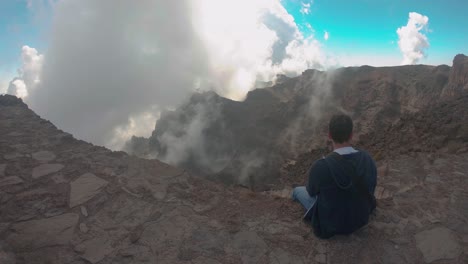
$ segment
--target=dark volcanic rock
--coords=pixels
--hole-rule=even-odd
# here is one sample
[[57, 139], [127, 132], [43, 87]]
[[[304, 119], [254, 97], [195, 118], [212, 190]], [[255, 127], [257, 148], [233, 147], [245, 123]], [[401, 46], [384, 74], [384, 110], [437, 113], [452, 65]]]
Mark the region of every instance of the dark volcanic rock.
[[1, 101], [0, 99], [0, 104], [3, 106], [14, 106], [21, 105], [26, 106], [22, 100], [22, 99], [16, 97], [11, 95], [5, 94], [7, 95], [0, 95]]
[[464, 91], [468, 91], [468, 57], [462, 54], [458, 54], [453, 61], [453, 66], [449, 78], [449, 84], [444, 88], [443, 95], [444, 97], [449, 98], [456, 96], [460, 93]]

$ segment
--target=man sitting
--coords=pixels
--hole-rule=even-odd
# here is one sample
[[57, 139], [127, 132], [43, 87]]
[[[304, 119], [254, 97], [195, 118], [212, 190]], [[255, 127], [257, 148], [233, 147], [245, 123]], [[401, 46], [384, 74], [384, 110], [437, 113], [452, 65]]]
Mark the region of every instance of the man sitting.
[[332, 117], [329, 123], [329, 132], [328, 137], [332, 140], [334, 151], [327, 156], [314, 162], [308, 173], [308, 180], [307, 185], [294, 188], [293, 193], [293, 199], [298, 201], [305, 207], [306, 213], [303, 218], [311, 222], [315, 233], [318, 237], [327, 238], [337, 234], [348, 234], [367, 224], [370, 214], [375, 207], [374, 188], [375, 190], [377, 172], [375, 163], [367, 152], [355, 149], [350, 144], [353, 134], [353, 123], [350, 117], [346, 115], [340, 114]]

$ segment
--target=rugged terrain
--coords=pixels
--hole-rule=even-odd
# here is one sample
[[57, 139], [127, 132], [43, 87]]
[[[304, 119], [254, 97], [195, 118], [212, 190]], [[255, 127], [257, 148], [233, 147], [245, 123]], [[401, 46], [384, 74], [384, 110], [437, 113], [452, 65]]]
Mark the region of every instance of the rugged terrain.
[[302, 210], [299, 205], [281, 197], [281, 192], [269, 192], [257, 193], [241, 187], [229, 187], [209, 181], [155, 160], [140, 159], [121, 152], [113, 152], [76, 139], [36, 115], [20, 100], [11, 96], [0, 96], [0, 263], [279, 263], [466, 263], [468, 259], [468, 190], [467, 186], [468, 154], [412, 152], [378, 161], [379, 173], [377, 192], [378, 208], [369, 225], [350, 236], [338, 236], [328, 240], [319, 240], [312, 234], [309, 226], [301, 221]]
[[[435, 66], [415, 65], [392, 67], [372, 67], [368, 66], [341, 68], [325, 72], [314, 70], [307, 70], [300, 76], [293, 78], [281, 76], [274, 86], [251, 91], [242, 103], [223, 98], [212, 92], [197, 94], [176, 110], [163, 113], [150, 139], [134, 138], [127, 146], [127, 151], [142, 157], [154, 157], [201, 175], [209, 175], [213, 178], [228, 183], [239, 183], [254, 189], [268, 189], [278, 185], [282, 176], [279, 172], [281, 167], [304, 153], [324, 148], [328, 121], [331, 115], [337, 112], [344, 112], [350, 115], [355, 123], [355, 142], [363, 142], [377, 152], [387, 145], [405, 145], [407, 141], [419, 140], [418, 148], [427, 150], [429, 140], [438, 149], [443, 145], [451, 149], [461, 143], [466, 145], [466, 138], [457, 134], [458, 138], [450, 142], [445, 139], [455, 133], [466, 133], [466, 124], [459, 119], [466, 118], [466, 110], [458, 106], [458, 113], [450, 113], [452, 106], [444, 108], [444, 104], [456, 99], [468, 91], [468, 57], [460, 54], [455, 57], [452, 68], [446, 65]], [[414, 139], [419, 136], [405, 131], [411, 130], [412, 123], [401, 121], [409, 118], [426, 125], [418, 130], [432, 129], [434, 138]], [[430, 124], [432, 112], [440, 115], [438, 123]], [[392, 129], [393, 138], [388, 138], [382, 128]], [[404, 128], [397, 127], [396, 123], [405, 124]], [[436, 106], [441, 110], [429, 111]], [[375, 142], [375, 148], [369, 144]]]
[[[426, 76], [431, 82], [446, 75], [443, 88], [436, 87], [435, 95], [421, 93], [417, 100], [401, 92], [399, 100], [414, 102], [400, 105], [396, 109], [371, 91], [361, 93], [379, 102], [372, 106], [349, 103], [357, 109], [353, 117], [398, 113], [392, 119], [362, 118], [358, 127], [360, 136], [357, 142], [376, 156], [379, 173], [376, 194], [379, 205], [369, 225], [349, 236], [337, 236], [327, 240], [316, 239], [307, 224], [301, 221], [302, 207], [286, 198], [288, 190], [257, 192], [238, 186], [228, 186], [214, 182], [156, 160], [141, 159], [122, 152], [114, 152], [76, 139], [35, 114], [21, 100], [11, 96], [0, 96], [0, 263], [230, 263], [468, 263], [468, 161], [466, 129], [468, 96], [464, 95], [468, 78], [458, 65], [466, 65], [466, 57], [456, 57], [463, 59], [452, 67], [413, 66], [410, 70], [425, 72], [427, 68], [434, 73]], [[319, 157], [324, 151], [310, 143], [303, 152], [284, 160], [274, 187], [279, 188], [304, 181], [304, 174], [313, 159]], [[271, 89], [259, 90], [251, 93], [248, 100], [265, 100], [262, 93], [285, 99], [290, 93], [285, 90], [300, 79], [287, 79]], [[362, 67], [350, 69], [372, 75], [378, 69]], [[259, 119], [257, 125], [268, 123], [268, 112], [264, 109], [265, 119]], [[323, 73], [309, 71], [304, 75]]]

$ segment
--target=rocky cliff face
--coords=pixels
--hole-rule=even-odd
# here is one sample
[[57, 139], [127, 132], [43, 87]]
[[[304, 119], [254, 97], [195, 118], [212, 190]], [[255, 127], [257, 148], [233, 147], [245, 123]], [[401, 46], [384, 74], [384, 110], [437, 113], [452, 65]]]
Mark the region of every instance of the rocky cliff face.
[[[415, 263], [468, 263], [468, 257], [468, 190], [467, 185], [468, 153], [414, 151], [392, 156], [383, 156], [378, 162], [379, 172], [376, 193], [378, 205], [369, 225], [349, 236], [338, 236], [326, 241], [315, 238], [309, 226], [301, 221], [302, 208], [288, 198], [288, 189], [278, 191], [256, 192], [240, 187], [230, 187], [212, 182], [156, 160], [140, 159], [122, 152], [114, 152], [76, 139], [35, 114], [20, 100], [11, 96], [0, 96], [0, 264], [51, 264], [196, 263]], [[300, 169], [301, 160], [292, 160], [285, 181], [303, 182], [306, 177], [293, 168]], [[457, 108], [459, 104], [455, 102], [446, 106]], [[467, 140], [461, 131], [459, 140]], [[283, 92], [277, 87], [276, 96]]]
[[[332, 113], [343, 112], [350, 114], [355, 123], [355, 139], [370, 133], [376, 128], [388, 126], [399, 120], [403, 116], [429, 108], [441, 101], [457, 97], [465, 89], [468, 70], [466, 56], [458, 55], [454, 60], [454, 67], [443, 65], [437, 67], [421, 65], [376, 68], [367, 66], [343, 68], [327, 72], [312, 70], [305, 71], [301, 76], [294, 78], [281, 77], [281, 82], [274, 86], [249, 92], [244, 102], [237, 102], [222, 98], [213, 93], [199, 94], [195, 95], [185, 104], [176, 110], [163, 115], [144, 149], [146, 154], [204, 175], [230, 183], [239, 183], [256, 188], [266, 188], [278, 184], [279, 168], [290, 158], [307, 152], [312, 149], [323, 148], [326, 137], [327, 123]], [[141, 153], [141, 143], [139, 147], [129, 148], [129, 152]]]
[[449, 78], [449, 83], [445, 88], [443, 92], [443, 97], [450, 98], [454, 96], [463, 91], [468, 91], [468, 57], [462, 54], [458, 54], [453, 61], [453, 68], [451, 71]]

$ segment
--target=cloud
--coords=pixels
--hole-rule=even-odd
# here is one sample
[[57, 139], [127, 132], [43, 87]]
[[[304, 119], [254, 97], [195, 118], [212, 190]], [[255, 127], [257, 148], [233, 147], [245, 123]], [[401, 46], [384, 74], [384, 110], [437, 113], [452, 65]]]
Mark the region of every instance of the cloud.
[[429, 42], [427, 36], [420, 31], [427, 31], [428, 23], [429, 19], [428, 17], [414, 12], [410, 12], [408, 22], [406, 26], [403, 26], [397, 29], [397, 33], [399, 38], [398, 43], [399, 48], [403, 55], [403, 59], [402, 64], [416, 64], [419, 60], [425, 56], [424, 50], [429, 47]]
[[[213, 71], [211, 75], [211, 84], [218, 93], [235, 100], [241, 100], [252, 87], [259, 81], [270, 81], [279, 73], [299, 74], [306, 69], [306, 64], [297, 64], [298, 68], [290, 68], [290, 62], [297, 52], [295, 50], [307, 46], [316, 50], [320, 49], [319, 43], [308, 40], [303, 36], [293, 18], [277, 0], [241, 0], [237, 1], [221, 0], [201, 0], [199, 5], [197, 17], [201, 18], [198, 28], [206, 47], [209, 51], [209, 61]], [[322, 56], [305, 57], [309, 61], [320, 62], [315, 64], [324, 64]], [[230, 10], [227, 12], [220, 12], [220, 10]]]
[[7, 93], [14, 95], [21, 98], [26, 98], [33, 88], [34, 90], [40, 82], [40, 78], [43, 62], [45, 57], [35, 49], [26, 45], [22, 47], [22, 51], [21, 55], [22, 65], [20, 69], [18, 69], [18, 77], [14, 78], [10, 83], [8, 87]]
[[152, 107], [144, 112], [134, 115], [128, 117], [128, 123], [118, 126], [113, 129], [113, 135], [110, 139], [106, 144], [109, 148], [114, 149], [120, 149], [124, 146], [121, 144], [134, 136], [139, 137], [149, 137], [151, 132], [155, 129], [157, 118], [158, 120], [160, 116], [160, 112], [156, 104]]
[[[154, 105], [162, 108], [174, 106], [186, 97], [198, 78], [208, 74], [205, 50], [192, 28], [191, 1], [139, 1], [138, 5], [125, 1], [68, 0], [58, 2], [54, 7], [54, 15], [48, 49], [45, 55], [40, 84], [28, 98], [28, 104], [41, 115], [51, 120], [63, 129], [71, 132], [79, 138], [101, 145], [118, 148], [130, 133], [147, 137], [152, 131], [158, 113], [150, 111]], [[148, 127], [148, 113], [153, 115], [153, 120]], [[140, 130], [147, 127], [147, 131]]]
[[14, 95], [20, 98], [26, 98], [28, 95], [27, 87], [23, 80], [19, 79], [20, 78], [14, 78], [10, 83], [7, 89], [7, 94], [9, 94]]
[[327, 31], [325, 31], [324, 35], [324, 39], [326, 42], [329, 38], [329, 32]]
[[[271, 81], [280, 73], [295, 75], [311, 67], [321, 68], [326, 62], [320, 43], [314, 38], [305, 38], [300, 32], [292, 16], [284, 9], [279, 0], [184, 0], [176, 1], [154, 0], [142, 0], [136, 5], [130, 1], [95, 0], [69, 0], [65, 1], [52, 1], [52, 19], [47, 50], [44, 57], [32, 48], [25, 53], [39, 57], [40, 67], [23, 65], [20, 77], [26, 87], [28, 104], [41, 115], [55, 123], [59, 128], [69, 131], [78, 137], [96, 144], [118, 149], [130, 135], [149, 136], [160, 110], [177, 107], [194, 90], [213, 90], [224, 96], [238, 100], [242, 99], [258, 82]], [[37, 69], [38, 75], [29, 74], [29, 69]]]
[[308, 15], [310, 12], [311, 3], [307, 3], [301, 2], [301, 6], [300, 13], [305, 14], [303, 15]]

